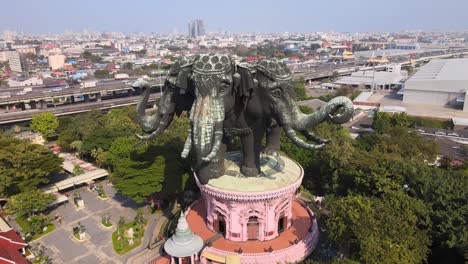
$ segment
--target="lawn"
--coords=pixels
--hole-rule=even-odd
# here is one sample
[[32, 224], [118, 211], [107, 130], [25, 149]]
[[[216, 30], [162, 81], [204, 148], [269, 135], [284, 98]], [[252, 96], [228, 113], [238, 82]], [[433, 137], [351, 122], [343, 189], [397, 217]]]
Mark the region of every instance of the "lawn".
[[112, 223], [108, 222], [101, 221], [101, 224], [106, 227], [111, 227], [112, 225]]
[[118, 235], [118, 230], [114, 231], [112, 235], [112, 240], [114, 249], [116, 253], [120, 255], [124, 255], [128, 253], [130, 251], [140, 246], [143, 238], [145, 229], [144, 226], [138, 232], [136, 231], [135, 230], [133, 238], [134, 244], [130, 245], [127, 238], [125, 238], [123, 230], [127, 230], [132, 227], [135, 229], [136, 224], [134, 220], [132, 222], [125, 224], [123, 229], [121, 229], [121, 239], [117, 241]]
[[410, 119], [414, 125], [418, 126], [427, 127], [433, 128], [446, 129], [450, 127], [450, 121], [444, 121], [431, 118], [423, 117], [410, 117]]
[[[27, 242], [35, 240], [55, 230], [55, 225], [51, 222], [50, 221], [47, 225], [47, 230], [44, 232], [42, 232], [35, 234], [31, 237], [26, 237]], [[25, 231], [23, 230], [27, 230], [27, 219], [21, 218], [22, 217], [18, 217], [15, 219], [23, 232]]]
[[32, 237], [31, 241], [35, 240], [53, 231], [54, 229], [55, 231], [55, 225], [53, 223], [49, 222], [47, 226], [47, 230], [44, 232], [36, 234]]

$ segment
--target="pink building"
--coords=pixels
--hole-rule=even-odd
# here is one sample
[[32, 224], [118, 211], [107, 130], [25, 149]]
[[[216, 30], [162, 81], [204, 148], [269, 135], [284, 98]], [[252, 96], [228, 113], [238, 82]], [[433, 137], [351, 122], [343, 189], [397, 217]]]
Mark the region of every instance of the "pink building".
[[202, 199], [195, 202], [191, 205], [187, 215], [187, 220], [192, 230], [204, 240], [207, 245], [201, 253], [200, 263], [285, 263], [301, 261], [312, 252], [316, 245], [318, 238], [318, 229], [314, 214], [306, 205], [295, 197], [303, 177], [303, 169], [299, 164], [285, 157], [278, 157], [262, 155], [261, 160], [263, 176], [258, 177], [245, 177], [240, 174], [238, 161], [240, 160], [240, 152], [232, 152], [227, 154], [226, 161], [229, 165], [226, 170], [226, 174], [218, 178], [209, 180], [208, 184], [202, 185], [196, 180], [202, 194]]

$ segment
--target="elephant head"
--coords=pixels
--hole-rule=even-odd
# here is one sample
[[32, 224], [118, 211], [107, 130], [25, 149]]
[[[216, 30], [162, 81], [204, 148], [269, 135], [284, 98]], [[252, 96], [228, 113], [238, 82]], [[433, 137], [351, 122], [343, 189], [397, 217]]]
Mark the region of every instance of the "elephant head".
[[195, 99], [190, 112], [190, 118], [191, 124], [188, 136], [181, 157], [186, 158], [192, 148], [195, 154], [196, 159], [195, 168], [202, 164], [200, 163], [212, 161], [217, 155], [220, 148], [223, 135], [223, 122], [225, 118], [225, 107], [224, 96], [232, 91], [233, 85], [232, 62], [229, 56], [222, 54], [202, 54], [195, 57], [193, 62], [191, 80], [193, 80]]
[[142, 79], [138, 79], [134, 84], [133, 82], [132, 87], [144, 89], [142, 94], [137, 104], [136, 110], [137, 120], [144, 131], [151, 134], [143, 136], [137, 135], [140, 139], [149, 140], [155, 138], [159, 135], [169, 126], [173, 119], [175, 113], [187, 110], [191, 107], [191, 103], [194, 99], [187, 92], [190, 86], [188, 82], [193, 60], [191, 57], [185, 57], [176, 62], [170, 70], [164, 85], [164, 89], [159, 102], [156, 113], [149, 116], [145, 114], [146, 105], [148, 101], [150, 93], [150, 84], [146, 81]]
[[[275, 59], [264, 59], [258, 62], [257, 67], [256, 79], [258, 80], [258, 87], [263, 90], [267, 98], [266, 102], [270, 102], [269, 108], [272, 116], [278, 125], [282, 127], [288, 138], [292, 140], [297, 146], [308, 149], [316, 149], [322, 147], [327, 141], [317, 137], [307, 130], [327, 120], [340, 124], [346, 122], [352, 117], [354, 110], [352, 103], [350, 99], [342, 96], [334, 98], [319, 110], [311, 114], [307, 115], [301, 112], [295, 99], [294, 92], [294, 84], [291, 73], [285, 64]], [[317, 141], [318, 145], [307, 143], [297, 136], [295, 131], [301, 132], [307, 139]]]

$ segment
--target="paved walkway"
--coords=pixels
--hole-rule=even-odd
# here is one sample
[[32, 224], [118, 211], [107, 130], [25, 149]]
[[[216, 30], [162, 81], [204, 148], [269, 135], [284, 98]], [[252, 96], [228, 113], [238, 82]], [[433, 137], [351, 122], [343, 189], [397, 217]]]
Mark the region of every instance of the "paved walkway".
[[[155, 261], [161, 257], [161, 247], [163, 247], [165, 239], [155, 244], [152, 249], [145, 249], [129, 258], [127, 262], [129, 264], [141, 264], [152, 263], [152, 261]], [[177, 214], [180, 208], [174, 205], [169, 213], [164, 214], [152, 228], [148, 228], [146, 232], [152, 231], [151, 240], [149, 241], [156, 241], [156, 238], [159, 236], [161, 229], [165, 223], [168, 223], [171, 218], [176, 214]], [[164, 255], [161, 261], [165, 261]], [[148, 234], [148, 238], [150, 237]], [[160, 262], [163, 263], [165, 262]]]
[[[98, 197], [96, 192], [91, 192], [85, 187], [78, 189], [84, 201], [85, 205], [84, 209], [77, 210], [72, 201], [73, 194], [70, 197], [70, 202], [60, 206], [55, 210], [51, 212], [50, 216], [59, 215], [64, 216], [64, 221], [60, 224], [56, 223], [56, 230], [33, 242], [31, 244], [41, 244], [45, 246], [47, 255], [52, 258], [52, 263], [84, 263], [88, 264], [113, 263], [126, 263], [128, 258], [147, 247], [157, 220], [162, 216], [159, 214], [149, 214], [145, 209], [145, 218], [149, 220], [141, 246], [135, 249], [123, 256], [118, 255], [113, 248], [111, 236], [116, 227], [120, 216], [123, 216], [127, 222], [133, 220], [136, 214], [137, 205], [132, 200], [128, 199], [117, 193], [111, 185], [104, 184], [105, 193], [110, 197], [106, 200], [102, 200]], [[81, 222], [86, 228], [87, 239], [83, 242], [79, 242], [73, 237], [72, 233], [73, 227], [77, 226], [77, 222]], [[108, 229], [101, 225], [101, 217], [105, 212], [109, 212], [111, 216], [112, 228]]]

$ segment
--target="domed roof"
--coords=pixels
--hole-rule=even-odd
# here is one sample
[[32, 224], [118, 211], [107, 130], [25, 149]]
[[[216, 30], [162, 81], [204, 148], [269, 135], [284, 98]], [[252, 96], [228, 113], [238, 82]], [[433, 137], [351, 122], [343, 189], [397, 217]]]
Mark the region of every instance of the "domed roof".
[[203, 240], [197, 235], [193, 234], [188, 225], [184, 212], [182, 212], [179, 218], [178, 223], [175, 234], [169, 239], [165, 242], [164, 247], [165, 251], [170, 255], [176, 257], [188, 257], [198, 252], [202, 249], [203, 245]]

